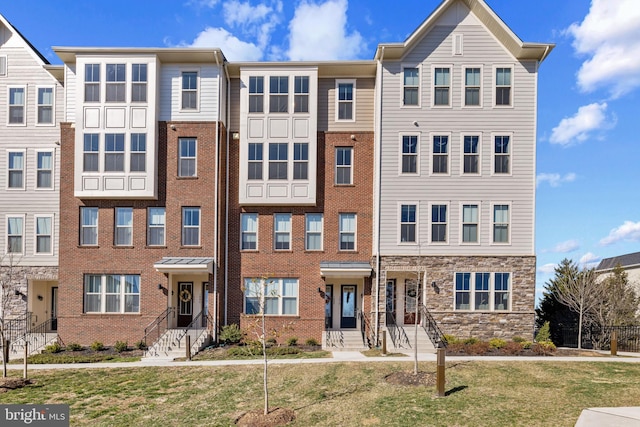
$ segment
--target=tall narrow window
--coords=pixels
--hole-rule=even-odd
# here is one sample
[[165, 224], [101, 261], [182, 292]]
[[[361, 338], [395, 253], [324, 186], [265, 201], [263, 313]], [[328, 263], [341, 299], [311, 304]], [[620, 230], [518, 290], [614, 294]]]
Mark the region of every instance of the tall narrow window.
[[10, 87], [9, 90], [9, 115], [8, 124], [25, 124], [25, 87]]
[[53, 124], [53, 107], [54, 101], [53, 92], [53, 88], [47, 87], [49, 88], [37, 88], [37, 124]]
[[479, 136], [464, 136], [463, 149], [464, 149], [463, 160], [463, 172], [466, 174], [479, 174]]
[[344, 81], [336, 81], [337, 89], [337, 120], [343, 120], [350, 121], [354, 120], [354, 107], [355, 101], [354, 92], [355, 84], [352, 80], [348, 82]]
[[83, 162], [83, 172], [99, 172], [99, 134], [84, 134]]
[[130, 172], [142, 172], [146, 171], [146, 134], [142, 133], [135, 133], [131, 135], [130, 160]]
[[36, 180], [37, 188], [53, 188], [53, 152], [37, 152], [37, 176]]
[[197, 144], [197, 142], [195, 138], [179, 138], [179, 153], [178, 176], [181, 177], [196, 177]]
[[181, 105], [183, 110], [193, 109], [197, 109], [198, 87], [198, 72], [182, 72], [182, 100]]
[[257, 250], [258, 224], [257, 225], [258, 217], [258, 213], [241, 213], [241, 250]]
[[470, 310], [471, 290], [470, 284], [471, 280], [471, 273], [456, 273], [455, 294], [455, 310]]
[[36, 254], [52, 254], [52, 217], [37, 216], [35, 217], [36, 225]]
[[119, 312], [121, 297], [121, 283], [119, 275], [106, 275], [105, 300], [105, 312]]
[[196, 207], [182, 208], [182, 246], [200, 246], [200, 208]]
[[294, 143], [294, 159], [293, 168], [294, 166], [293, 179], [296, 180], [304, 180], [308, 179], [308, 162], [309, 158], [308, 147], [308, 143]]
[[434, 105], [439, 106], [446, 106], [450, 105], [450, 68], [434, 68]]
[[510, 68], [496, 68], [495, 95], [495, 105], [501, 105], [508, 106], [512, 103], [511, 99], [512, 77], [511, 79], [512, 69]]
[[404, 68], [403, 73], [403, 105], [408, 106], [415, 106], [419, 105], [419, 72], [418, 68]]
[[323, 240], [322, 236], [323, 230], [323, 213], [311, 213], [306, 215], [306, 226], [305, 249], [309, 251], [317, 251], [322, 250], [323, 246], [322, 244]]
[[493, 243], [509, 243], [509, 205], [493, 205]]
[[299, 113], [309, 113], [309, 76], [294, 76], [294, 112]]
[[125, 102], [126, 98], [126, 93], [125, 89], [126, 83], [126, 68], [125, 64], [106, 64], [106, 102]]
[[431, 230], [431, 242], [437, 242], [439, 243], [447, 241], [447, 205], [432, 205], [431, 214], [431, 219], [432, 223]]
[[248, 180], [262, 180], [263, 176], [263, 143], [248, 143]]
[[105, 157], [104, 170], [107, 172], [124, 172], [124, 163], [125, 141], [124, 134], [105, 134]]
[[418, 137], [414, 135], [409, 136], [405, 135], [402, 138], [402, 173], [410, 173], [414, 174], [417, 173], [418, 147]]
[[400, 241], [404, 243], [416, 243], [416, 205], [401, 205], [401, 211], [400, 234]]
[[148, 229], [147, 244], [150, 246], [165, 246], [165, 238], [166, 216], [166, 208], [162, 207], [150, 207], [148, 210]]
[[20, 189], [24, 188], [24, 152], [8, 152], [8, 188]]
[[339, 250], [355, 250], [356, 217], [356, 213], [340, 213], [339, 216]]
[[98, 207], [81, 207], [81, 227], [80, 244], [84, 246], [94, 246], [98, 244]]
[[264, 76], [249, 76], [249, 113], [262, 113], [264, 110]]
[[147, 102], [147, 83], [148, 79], [147, 74], [147, 64], [132, 64], [132, 82], [131, 91], [132, 89], [131, 100], [133, 102]]
[[115, 240], [114, 244], [117, 246], [132, 246], [133, 218], [133, 209], [129, 207], [120, 207], [115, 209]]
[[7, 247], [6, 249], [8, 253], [20, 254], [24, 253], [24, 240], [23, 236], [24, 226], [24, 217], [20, 216], [21, 217], [7, 217]]
[[282, 213], [280, 214], [274, 214], [274, 250], [291, 250], [291, 214], [287, 213]]
[[508, 273], [494, 273], [494, 284], [495, 288], [494, 295], [494, 310], [510, 310], [509, 302], [510, 274]]
[[276, 180], [286, 180], [288, 175], [287, 173], [288, 147], [288, 143], [269, 143], [269, 179]]
[[463, 205], [462, 220], [462, 241], [466, 243], [478, 243], [478, 205]]
[[336, 147], [336, 168], [335, 172], [336, 176], [336, 180], [335, 181], [337, 185], [347, 185], [352, 184], [352, 147]]
[[489, 304], [490, 288], [490, 273], [475, 273], [475, 285], [474, 306], [475, 310], [489, 310], [490, 308]]
[[84, 94], [84, 98], [85, 102], [100, 102], [100, 64], [85, 64]]
[[433, 173], [441, 173], [445, 174], [448, 173], [448, 136], [433, 136]]
[[7, 75], [7, 56], [5, 55], [0, 55], [0, 77], [6, 77]]
[[85, 312], [100, 312], [102, 305], [102, 277], [98, 275], [85, 275], [85, 302], [84, 306]]
[[288, 113], [288, 76], [270, 76], [270, 94], [269, 105], [270, 103], [269, 111], [272, 113]]
[[510, 136], [495, 136], [494, 143], [494, 174], [510, 174]]
[[480, 80], [480, 68], [465, 68], [465, 106], [480, 106], [480, 89], [481, 85]]

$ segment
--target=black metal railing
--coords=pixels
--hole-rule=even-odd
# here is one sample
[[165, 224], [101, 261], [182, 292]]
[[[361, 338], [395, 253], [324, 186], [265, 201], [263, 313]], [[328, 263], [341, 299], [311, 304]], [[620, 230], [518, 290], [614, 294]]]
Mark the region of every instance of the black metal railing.
[[371, 321], [372, 313], [366, 313], [362, 311], [359, 311], [360, 321], [360, 327], [363, 341], [370, 349], [376, 345], [374, 336], [374, 332]]
[[164, 334], [169, 327], [170, 319], [175, 318], [176, 312], [176, 307], [169, 307], [164, 311], [152, 322], [145, 328], [144, 332], [144, 336], [142, 341], [146, 348], [147, 344], [150, 339], [154, 344]]
[[[193, 318], [191, 322], [187, 327], [183, 329], [181, 334], [177, 336], [175, 344], [177, 347], [181, 347], [181, 343], [183, 338], [191, 331], [196, 331], [195, 335], [196, 341], [204, 331], [208, 328], [211, 317], [207, 314], [209, 313], [201, 312]], [[196, 344], [194, 341], [192, 344], [192, 354], [194, 353], [193, 348]]]
[[[606, 350], [610, 350], [612, 332], [616, 331], [618, 351], [640, 352], [640, 325], [620, 326], [607, 326], [603, 328], [596, 325], [584, 325], [582, 331], [582, 339], [581, 348], [587, 349]], [[577, 325], [563, 325], [556, 328], [553, 335], [554, 342], [557, 346], [561, 347], [578, 348], [578, 329]]]
[[385, 322], [386, 328], [392, 343], [395, 348], [401, 348], [409, 344], [409, 340], [403, 328], [398, 325], [396, 321], [395, 317], [393, 313], [389, 311], [385, 313]]
[[437, 348], [446, 348], [447, 346], [442, 333], [435, 320], [424, 304], [420, 304], [419, 307], [420, 317], [421, 315], [420, 323], [422, 327], [425, 331], [433, 344]]
[[57, 322], [57, 318], [50, 318], [44, 322], [30, 329], [30, 330], [27, 336], [25, 336], [25, 340], [29, 345], [28, 349], [30, 353], [34, 352], [46, 346], [49, 342], [49, 334], [58, 334], [52, 330], [53, 325]]
[[[33, 316], [31, 312], [26, 312], [25, 314], [13, 319], [5, 321], [3, 326], [4, 338], [9, 341], [12, 342], [24, 337], [26, 333], [30, 330], [32, 318]], [[0, 346], [2, 345], [0, 342]]]

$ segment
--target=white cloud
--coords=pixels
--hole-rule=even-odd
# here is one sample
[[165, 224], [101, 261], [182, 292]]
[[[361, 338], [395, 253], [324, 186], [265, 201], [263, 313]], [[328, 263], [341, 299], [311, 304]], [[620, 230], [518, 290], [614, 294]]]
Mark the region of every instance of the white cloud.
[[238, 25], [244, 25], [259, 22], [265, 19], [273, 10], [273, 9], [265, 4], [260, 4], [254, 7], [248, 2], [242, 3], [237, 0], [232, 0], [224, 3], [223, 6], [224, 18], [226, 23], [231, 26]]
[[536, 181], [536, 185], [538, 186], [547, 181], [551, 187], [557, 187], [564, 183], [573, 182], [578, 176], [574, 173], [568, 173], [563, 176], [558, 173], [541, 173], [537, 175]]
[[546, 275], [553, 274], [555, 271], [556, 264], [552, 263], [551, 263], [540, 266], [537, 269], [538, 274], [542, 274]]
[[260, 47], [252, 43], [242, 41], [223, 28], [214, 28], [208, 27], [199, 34], [191, 45], [194, 47], [216, 47], [221, 49], [227, 59], [234, 61], [257, 61], [261, 59], [263, 52]]
[[272, 54], [279, 51], [278, 47], [274, 45], [270, 47], [271, 37], [280, 22], [283, 10], [283, 4], [281, 0], [273, 0], [269, 3], [263, 3], [253, 6], [248, 2], [242, 2], [238, 0], [231, 0], [223, 3], [223, 11], [225, 22], [228, 26], [239, 30], [243, 36], [256, 41], [255, 45], [259, 47], [263, 52], [270, 50]]
[[576, 240], [566, 240], [568, 241], [561, 242], [557, 244], [546, 252], [561, 253], [568, 253], [573, 252], [579, 249], [581, 244]]
[[366, 45], [360, 33], [356, 31], [348, 33], [347, 28], [347, 0], [330, 0], [320, 3], [316, 3], [311, 0], [303, 0], [296, 9], [292, 20], [289, 25], [289, 48], [287, 55], [290, 60], [320, 60], [357, 59], [366, 49]]
[[599, 263], [602, 258], [590, 252], [588, 252], [581, 257], [579, 261], [579, 265], [581, 265], [585, 268], [591, 268], [595, 267]]
[[601, 87], [608, 87], [612, 97], [616, 98], [640, 87], [640, 2], [636, 0], [592, 0], [589, 12], [581, 23], [574, 23], [565, 31], [574, 37], [573, 45], [577, 53], [589, 56], [578, 72], [578, 86], [585, 92], [591, 92]]
[[608, 106], [607, 103], [593, 103], [588, 105], [580, 107], [575, 115], [571, 117], [562, 119], [558, 126], [554, 127], [549, 141], [553, 144], [558, 144], [562, 146], [568, 146], [578, 142], [582, 142], [586, 140], [591, 132], [610, 128], [615, 125], [615, 117], [607, 117], [606, 112]]
[[622, 225], [618, 227], [611, 230], [608, 236], [600, 240], [600, 244], [604, 246], [610, 245], [619, 241], [625, 240], [632, 241], [640, 242], [640, 222], [625, 221]]
[[216, 6], [219, 1], [220, 0], [190, 0], [185, 4], [200, 7], [205, 7], [212, 8]]

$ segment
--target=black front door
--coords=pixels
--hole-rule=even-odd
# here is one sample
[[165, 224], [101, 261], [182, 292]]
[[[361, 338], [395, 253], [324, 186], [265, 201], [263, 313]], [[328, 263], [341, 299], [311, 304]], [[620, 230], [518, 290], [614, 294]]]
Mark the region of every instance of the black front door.
[[342, 285], [342, 289], [341, 308], [341, 313], [340, 328], [356, 328], [356, 312], [357, 308], [356, 301], [356, 285]]
[[191, 324], [193, 316], [193, 282], [178, 282], [178, 302], [179, 306], [177, 324], [178, 327], [186, 327]]
[[57, 317], [58, 295], [58, 287], [52, 287], [51, 302], [51, 331], [57, 331]]
[[327, 330], [333, 328], [333, 320], [332, 316], [333, 310], [333, 303], [332, 299], [333, 295], [333, 285], [326, 285], [325, 298], [325, 329]]

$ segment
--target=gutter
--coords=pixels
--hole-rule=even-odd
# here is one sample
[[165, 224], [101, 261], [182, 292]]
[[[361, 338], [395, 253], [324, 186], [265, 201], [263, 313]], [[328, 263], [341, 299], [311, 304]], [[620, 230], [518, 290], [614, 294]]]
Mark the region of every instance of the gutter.
[[378, 134], [375, 140], [378, 146], [377, 155], [377, 167], [375, 168], [377, 175], [377, 202], [375, 208], [375, 226], [376, 230], [375, 249], [376, 264], [375, 267], [375, 276], [376, 280], [375, 295], [376, 299], [375, 306], [375, 314], [376, 318], [375, 327], [375, 342], [379, 342], [380, 324], [380, 269], [381, 265], [380, 252], [380, 233], [381, 223], [380, 219], [381, 205], [381, 172], [382, 158], [381, 154], [382, 142], [382, 116], [383, 108], [382, 97], [383, 83], [382, 62], [384, 58], [385, 49], [382, 45], [380, 59], [377, 60], [377, 73], [379, 81], [378, 100], [379, 104], [378, 123]]
[[[218, 74], [218, 103], [215, 135], [216, 145], [216, 177], [214, 195], [215, 204], [214, 215], [214, 234], [216, 240], [214, 246], [214, 257], [216, 264], [218, 261], [219, 233], [219, 187], [220, 145], [219, 137], [221, 102], [220, 91], [221, 81], [220, 74]], [[214, 326], [213, 336], [214, 342], [217, 342], [218, 327], [217, 329], [218, 309], [217, 299], [218, 291], [218, 270], [217, 265], [213, 272], [214, 280], [214, 311], [213, 315], [215, 325]], [[219, 71], [220, 69], [220, 64], [218, 56], [218, 52], [214, 49], [214, 57]]]
[[[229, 129], [227, 129], [226, 136], [226, 147], [225, 196], [225, 264], [224, 287], [224, 325], [228, 325], [228, 282], [229, 260], [229, 189], [229, 158], [230, 134]], [[226, 112], [227, 122], [230, 122], [230, 109], [231, 95], [230, 80], [228, 70], [228, 63], [224, 62], [225, 75], [227, 82], [227, 89]]]

